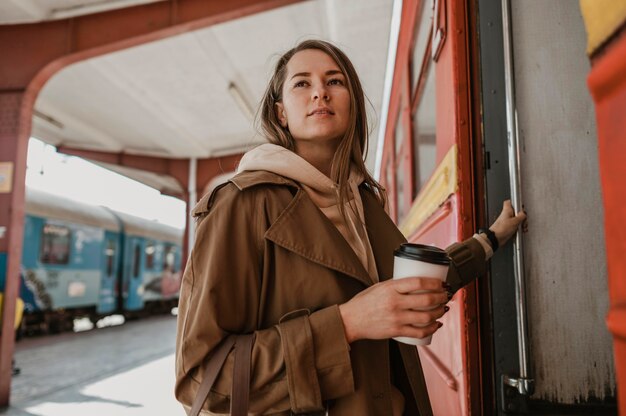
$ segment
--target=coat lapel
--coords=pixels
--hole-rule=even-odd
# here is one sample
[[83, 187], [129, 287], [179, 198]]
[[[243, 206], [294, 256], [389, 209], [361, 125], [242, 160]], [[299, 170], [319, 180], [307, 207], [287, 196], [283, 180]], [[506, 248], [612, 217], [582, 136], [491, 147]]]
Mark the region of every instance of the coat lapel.
[[393, 251], [398, 248], [401, 244], [406, 242], [406, 239], [387, 214], [371, 192], [361, 187], [360, 190], [364, 208], [367, 231], [375, 260], [380, 281], [388, 280], [392, 277], [393, 271]]
[[274, 243], [311, 261], [349, 276], [368, 286], [372, 285], [373, 281], [353, 250], [341, 234], [331, 222], [310, 199], [304, 190], [299, 189], [289, 205], [267, 231], [264, 237]]

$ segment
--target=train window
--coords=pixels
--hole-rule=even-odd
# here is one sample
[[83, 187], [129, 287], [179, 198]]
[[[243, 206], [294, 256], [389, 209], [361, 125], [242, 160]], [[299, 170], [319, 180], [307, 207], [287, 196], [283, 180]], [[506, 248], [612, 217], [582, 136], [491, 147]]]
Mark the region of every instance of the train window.
[[139, 244], [135, 244], [134, 246], [133, 261], [133, 277], [135, 278], [139, 277], [140, 273], [141, 250]]
[[426, 1], [422, 0], [418, 2], [420, 10], [417, 15], [418, 23], [415, 27], [415, 31], [412, 49], [413, 51], [410, 62], [411, 86], [414, 91], [420, 75], [422, 65], [430, 56], [430, 48], [432, 29], [433, 12], [432, 1]]
[[43, 228], [41, 241], [40, 260], [41, 262], [49, 264], [57, 264], [59, 265], [68, 264], [71, 244], [71, 233], [69, 228], [67, 227], [51, 224], [45, 224]]
[[115, 245], [115, 241], [111, 239], [107, 239], [107, 246], [105, 250], [106, 262], [106, 276], [113, 276], [114, 268]]
[[416, 195], [425, 184], [433, 172], [436, 166], [436, 121], [435, 70], [434, 65], [429, 65], [425, 74], [420, 75], [423, 81], [418, 82], [417, 90], [415, 99], [416, 103], [413, 115], [413, 143], [414, 191]]
[[174, 273], [176, 272], [175, 268], [176, 250], [176, 246], [170, 245], [165, 246], [165, 251], [163, 269], [171, 272]]
[[154, 261], [156, 248], [154, 242], [149, 242], [146, 246], [145, 250], [146, 256], [146, 268], [149, 269], [153, 269], [154, 267]]

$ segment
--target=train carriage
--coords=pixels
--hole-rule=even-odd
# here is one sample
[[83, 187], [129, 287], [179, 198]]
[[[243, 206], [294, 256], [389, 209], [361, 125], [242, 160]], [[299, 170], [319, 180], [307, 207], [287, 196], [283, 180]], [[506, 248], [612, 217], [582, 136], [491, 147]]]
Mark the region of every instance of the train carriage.
[[94, 319], [114, 313], [135, 314], [141, 312], [168, 311], [177, 304], [180, 279], [182, 230], [101, 207], [81, 203], [28, 188], [26, 198], [26, 210], [20, 295], [25, 305], [24, 325], [28, 328], [57, 331], [72, 328], [74, 318], [87, 316]]
[[107, 270], [109, 263], [105, 247], [108, 241], [119, 241], [120, 231], [118, 222], [113, 214], [104, 208], [69, 201], [60, 197], [29, 189], [27, 194], [22, 269], [22, 281], [21, 296], [25, 301], [25, 309], [27, 313], [76, 309], [92, 309], [94, 314], [111, 312], [115, 307], [114, 281], [114, 271]]

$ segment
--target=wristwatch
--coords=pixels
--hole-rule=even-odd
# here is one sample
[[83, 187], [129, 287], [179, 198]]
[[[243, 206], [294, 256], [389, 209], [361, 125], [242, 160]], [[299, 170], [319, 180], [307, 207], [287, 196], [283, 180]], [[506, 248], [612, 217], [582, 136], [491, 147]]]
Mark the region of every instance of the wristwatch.
[[496, 236], [494, 232], [487, 228], [482, 228], [477, 231], [480, 233], [482, 233], [486, 235], [490, 242], [492, 247], [492, 249], [494, 252], [499, 248], [499, 244]]

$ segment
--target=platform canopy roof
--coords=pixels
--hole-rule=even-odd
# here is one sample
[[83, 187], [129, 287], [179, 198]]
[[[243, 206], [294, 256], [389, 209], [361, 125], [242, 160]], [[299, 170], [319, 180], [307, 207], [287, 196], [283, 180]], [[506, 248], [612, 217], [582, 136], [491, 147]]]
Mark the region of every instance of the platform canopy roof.
[[[207, 158], [239, 153], [263, 140], [254, 127], [253, 117], [278, 56], [303, 39], [316, 38], [333, 41], [344, 50], [354, 63], [372, 106], [368, 111], [372, 128], [368, 165], [373, 169], [378, 123], [381, 112], [393, 0], [308, 0], [277, 8], [78, 62], [57, 72], [41, 90], [35, 105], [32, 135], [50, 144], [69, 148], [176, 158]], [[1, 0], [0, 5], [0, 24], [26, 23], [58, 19], [151, 3], [147, 0]], [[163, 191], [180, 192], [180, 186], [172, 178], [116, 166], [108, 167]]]

